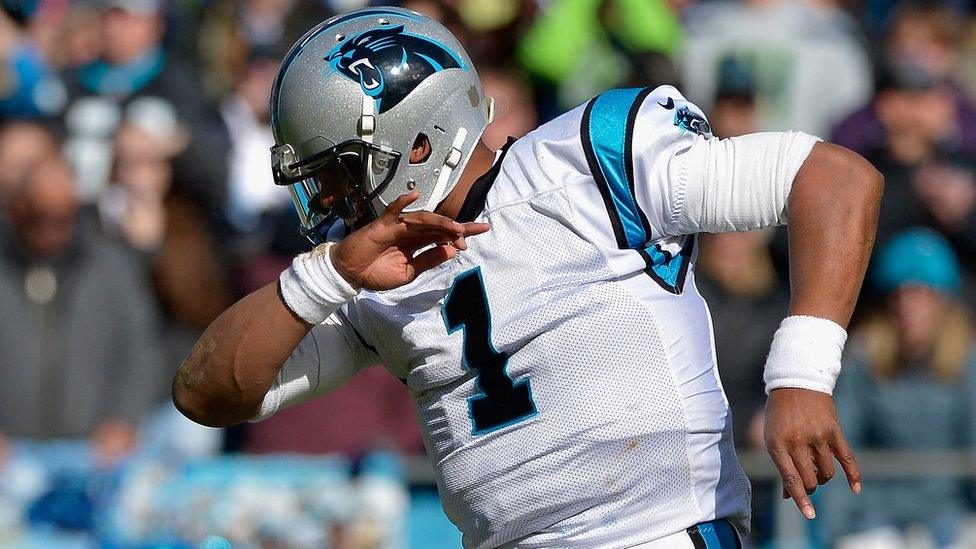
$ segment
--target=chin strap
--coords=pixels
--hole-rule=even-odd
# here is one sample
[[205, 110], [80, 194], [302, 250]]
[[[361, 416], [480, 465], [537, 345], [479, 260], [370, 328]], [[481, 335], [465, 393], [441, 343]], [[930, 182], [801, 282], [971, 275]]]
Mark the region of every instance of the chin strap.
[[451, 147], [445, 159], [430, 197], [423, 209], [429, 211], [433, 211], [440, 202], [444, 199], [446, 194], [452, 189], [447, 186], [453, 172], [460, 163], [463, 157], [462, 147], [467, 136], [467, 130], [461, 126], [456, 134]]
[[363, 93], [362, 108], [362, 114], [359, 121], [357, 131], [362, 140], [368, 143], [373, 143], [373, 135], [376, 129], [375, 103], [375, 99]]
[[[373, 135], [376, 130], [375, 99], [363, 93], [362, 108], [362, 113], [357, 128], [357, 132], [362, 140], [371, 144], [373, 143]], [[366, 176], [368, 180], [369, 187], [368, 191], [371, 192], [375, 189], [376, 183], [373, 178], [373, 154], [368, 152], [366, 160]]]

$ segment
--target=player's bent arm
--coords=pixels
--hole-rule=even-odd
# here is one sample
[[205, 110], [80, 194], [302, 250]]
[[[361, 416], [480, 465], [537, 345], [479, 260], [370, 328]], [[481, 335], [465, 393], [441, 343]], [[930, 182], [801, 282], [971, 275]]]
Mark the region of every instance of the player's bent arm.
[[[417, 190], [399, 197], [374, 221], [350, 234], [340, 243], [327, 243], [297, 257], [277, 282], [254, 292], [234, 305], [209, 326], [173, 379], [173, 404], [191, 420], [213, 427], [230, 426], [253, 418], [261, 419], [280, 408], [306, 400], [343, 381], [361, 367], [377, 361], [355, 335], [347, 337], [339, 319], [333, 316], [341, 305], [358, 294], [360, 288], [385, 291], [410, 283], [422, 272], [451, 259], [466, 246], [465, 238], [487, 232], [487, 223], [461, 223], [431, 212], [402, 213], [404, 208], [420, 197]], [[310, 330], [316, 359], [324, 354], [328, 359], [312, 360], [311, 353], [299, 346]]]
[[879, 208], [884, 185], [882, 176], [856, 153], [834, 145], [817, 144], [795, 177], [788, 203], [791, 293], [790, 316], [784, 321], [774, 337], [764, 376], [769, 397], [766, 406], [765, 439], [767, 448], [783, 479], [784, 497], [792, 497], [803, 514], [812, 519], [816, 514], [809, 494], [834, 476], [834, 457], [838, 459], [853, 493], [861, 492], [860, 471], [839, 423], [831, 395], [840, 367], [841, 356], [847, 335], [845, 330], [853, 311], [874, 242]]
[[330, 318], [343, 303], [359, 293], [337, 270], [330, 259], [330, 250], [336, 245], [327, 243], [295, 258], [290, 268], [283, 272], [276, 283], [267, 285], [236, 303], [209, 326], [175, 376], [173, 384], [173, 401], [177, 408], [190, 419], [207, 426], [224, 427], [243, 422], [257, 414], [266, 395], [278, 378], [282, 366], [310, 330]]
[[277, 281], [252, 293], [227, 310], [208, 327], [175, 375], [172, 388], [174, 404], [186, 417], [198, 423], [213, 427], [226, 427], [246, 421], [257, 413], [265, 396], [275, 381], [282, 366], [310, 330], [311, 325], [303, 321], [287, 308], [279, 294]]
[[790, 315], [775, 334], [764, 376], [769, 397], [766, 407], [765, 440], [770, 454], [783, 479], [784, 497], [790, 496], [808, 519], [816, 516], [809, 494], [834, 475], [833, 456], [841, 463], [853, 492], [860, 492], [860, 472], [842, 432], [830, 394], [839, 371], [846, 331], [859, 292], [874, 241], [879, 207], [884, 185], [882, 176], [864, 159], [850, 151], [797, 132], [753, 134], [723, 141], [699, 139], [683, 155], [677, 155], [671, 169], [677, 184], [672, 190], [674, 233], [743, 231], [789, 222], [791, 299]]
[[802, 132], [768, 132], [721, 140], [700, 138], [686, 151], [677, 155], [670, 169], [676, 183], [670, 194], [673, 205], [670, 232], [678, 234], [737, 232], [785, 224], [789, 225], [792, 302], [791, 314], [826, 319], [844, 329], [850, 319], [874, 241], [879, 206], [884, 184], [881, 174], [859, 155], [842, 147], [821, 142]]

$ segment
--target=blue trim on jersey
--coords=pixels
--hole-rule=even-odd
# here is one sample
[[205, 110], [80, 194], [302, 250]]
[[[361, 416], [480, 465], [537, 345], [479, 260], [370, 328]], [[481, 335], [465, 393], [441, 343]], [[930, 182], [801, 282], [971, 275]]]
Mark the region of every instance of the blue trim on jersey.
[[643, 89], [639, 88], [609, 90], [594, 99], [589, 115], [588, 134], [582, 137], [588, 140], [604, 183], [612, 199], [616, 215], [619, 219], [625, 236], [627, 248], [636, 249], [644, 246], [648, 238], [648, 234], [632, 190], [633, 186], [628, 165], [631, 161], [627, 154], [626, 146], [629, 132], [633, 130], [627, 124], [630, 113]]
[[735, 534], [732, 527], [727, 520], [722, 519], [701, 523], [697, 526], [698, 530], [705, 542], [707, 549], [736, 549], [739, 545]]
[[637, 204], [633, 167], [633, 139], [638, 111], [651, 90], [646, 88], [612, 89], [591, 100], [584, 111], [581, 126], [581, 135], [584, 153], [592, 174], [606, 205], [618, 248], [636, 250], [646, 262], [645, 272], [667, 292], [681, 294], [695, 239], [689, 236], [680, 253], [673, 257], [656, 245], [647, 246], [652, 234], [647, 217]]
[[[480, 384], [480, 371], [476, 368], [472, 368], [467, 364], [466, 351], [462, 344], [462, 364], [466, 371], [475, 371], [475, 383], [480, 393], [467, 398], [468, 415], [471, 422], [473, 436], [478, 436], [499, 430], [504, 428], [530, 419], [538, 415], [538, 407], [535, 402], [531, 387], [531, 375], [527, 374], [516, 381], [507, 372], [508, 360], [507, 354], [501, 373], [513, 381], [513, 388], [527, 385], [528, 396], [533, 408], [532, 413], [519, 417], [507, 422], [480, 429], [476, 428], [477, 424], [472, 407], [474, 401], [488, 397], [487, 393], [482, 388]], [[480, 281], [479, 285], [486, 308], [488, 319], [488, 334], [487, 343], [493, 352], [501, 354], [494, 345], [491, 336], [492, 317], [490, 307], [485, 288], [484, 280], [480, 265], [458, 274], [455, 278], [442, 303], [441, 310], [442, 319], [449, 335], [461, 329], [463, 338], [467, 337], [466, 333], [467, 327], [466, 323], [462, 323], [452, 328], [446, 310], [447, 305], [450, 301], [458, 280], [475, 272]]]
[[694, 247], [695, 239], [694, 235], [689, 235], [678, 254], [674, 256], [663, 250], [656, 244], [646, 248], [642, 254], [648, 264], [645, 271], [667, 291], [677, 294], [681, 291]]

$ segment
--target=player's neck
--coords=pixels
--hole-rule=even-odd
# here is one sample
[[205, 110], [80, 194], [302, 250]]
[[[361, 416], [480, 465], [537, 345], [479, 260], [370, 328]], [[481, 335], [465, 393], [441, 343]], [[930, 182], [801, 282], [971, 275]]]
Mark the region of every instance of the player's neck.
[[434, 211], [439, 214], [453, 219], [457, 217], [471, 188], [477, 179], [490, 170], [495, 160], [495, 152], [482, 142], [479, 141], [454, 188]]

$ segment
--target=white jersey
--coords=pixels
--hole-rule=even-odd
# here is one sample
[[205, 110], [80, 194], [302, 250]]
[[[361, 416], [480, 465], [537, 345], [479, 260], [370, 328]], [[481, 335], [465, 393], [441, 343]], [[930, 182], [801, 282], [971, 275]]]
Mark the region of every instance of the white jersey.
[[[470, 191], [458, 220], [491, 222], [490, 232], [468, 239], [468, 249], [404, 287], [384, 292], [362, 292], [330, 320], [328, 330], [336, 330], [352, 350], [322, 383], [333, 386], [365, 364], [380, 361], [410, 389], [447, 516], [461, 529], [466, 547], [628, 547], [650, 542], [704, 521], [726, 517], [745, 533], [750, 514], [750, 487], [733, 451], [730, 412], [718, 377], [709, 312], [695, 285], [696, 236], [684, 233], [679, 217], [690, 167], [683, 158], [694, 143], [711, 138], [706, 118], [675, 89], [664, 85], [654, 90], [611, 90], [514, 142]], [[331, 354], [317, 343], [324, 369]], [[296, 354], [314, 352], [305, 344]]]

